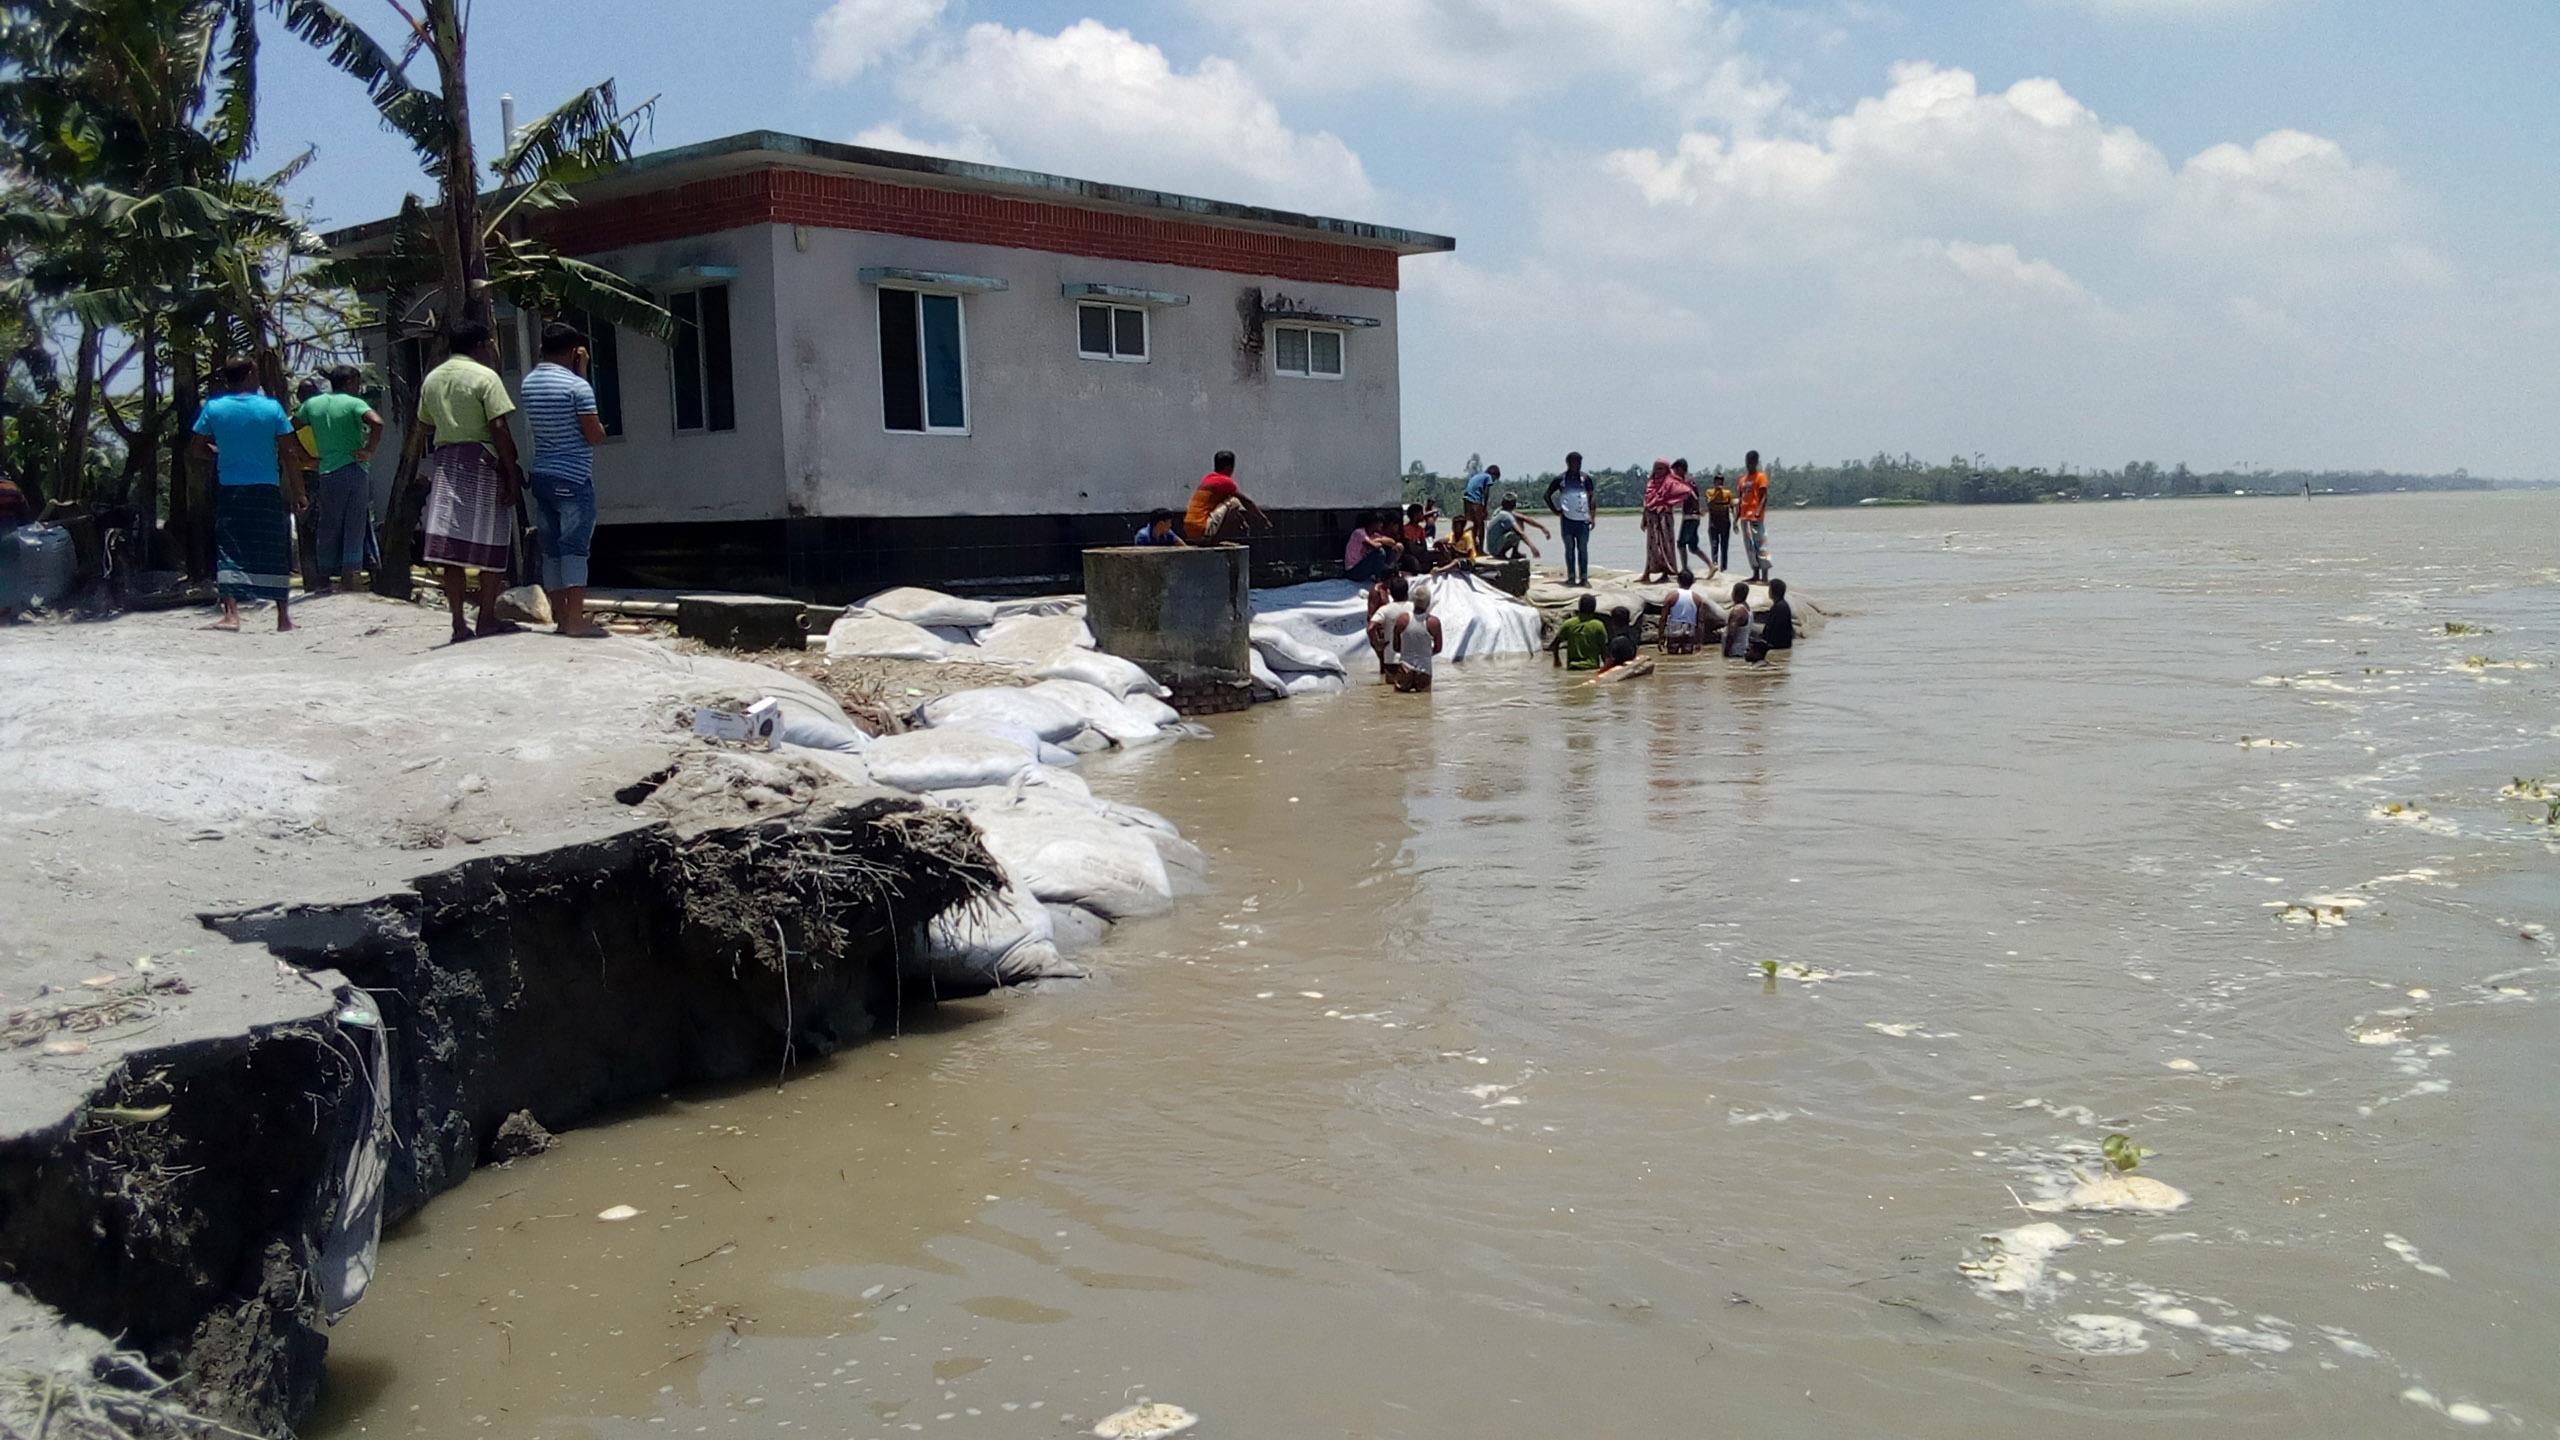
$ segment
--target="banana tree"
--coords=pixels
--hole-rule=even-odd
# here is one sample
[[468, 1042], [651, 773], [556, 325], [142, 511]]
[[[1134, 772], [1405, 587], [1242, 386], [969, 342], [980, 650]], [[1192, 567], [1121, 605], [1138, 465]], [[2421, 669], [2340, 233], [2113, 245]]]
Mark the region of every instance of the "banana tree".
[[[432, 204], [410, 196], [395, 224], [387, 253], [341, 261], [331, 275], [367, 294], [386, 296], [393, 340], [432, 333], [448, 322], [466, 318], [493, 325], [495, 297], [533, 314], [582, 309], [597, 320], [664, 337], [673, 334], [673, 318], [645, 293], [606, 269], [567, 257], [522, 232], [530, 216], [574, 203], [568, 187], [630, 157], [655, 101], [624, 110], [610, 79], [582, 91], [512, 137], [492, 166], [495, 191], [484, 197], [469, 123], [467, 22], [457, 0], [386, 0], [407, 31], [396, 52], [324, 0], [267, 0], [294, 32], [364, 87], [384, 125], [410, 142], [438, 193]], [[409, 424], [383, 531], [376, 589], [405, 597], [411, 589], [409, 560], [416, 515], [421, 503], [422, 426]], [[410, 66], [422, 58], [434, 69], [434, 89], [411, 78]]]

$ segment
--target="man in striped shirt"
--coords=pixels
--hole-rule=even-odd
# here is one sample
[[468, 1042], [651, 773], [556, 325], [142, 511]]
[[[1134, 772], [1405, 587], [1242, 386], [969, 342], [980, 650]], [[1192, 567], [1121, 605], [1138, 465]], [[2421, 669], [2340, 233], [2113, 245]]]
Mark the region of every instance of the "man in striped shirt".
[[534, 451], [527, 482], [538, 509], [543, 579], [560, 635], [585, 639], [605, 634], [586, 619], [583, 607], [596, 506], [592, 477], [592, 448], [606, 438], [595, 393], [585, 376], [591, 360], [587, 337], [573, 326], [555, 321], [543, 329], [541, 361], [527, 374], [521, 386], [523, 407], [532, 433]]

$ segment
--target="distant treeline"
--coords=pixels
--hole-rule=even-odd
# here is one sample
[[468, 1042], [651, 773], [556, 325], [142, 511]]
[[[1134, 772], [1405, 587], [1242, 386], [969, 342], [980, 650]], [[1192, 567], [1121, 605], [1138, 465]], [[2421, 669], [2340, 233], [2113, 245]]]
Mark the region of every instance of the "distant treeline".
[[[2243, 494], [2300, 494], [2306, 485], [2320, 493], [2481, 490], [2495, 483], [2462, 471], [2424, 476], [2378, 471], [2244, 470], [2196, 471], [2183, 462], [2167, 467], [2141, 460], [2115, 470], [2052, 470], [2042, 467], [1991, 467], [1959, 455], [1941, 463], [1881, 454], [1831, 465], [1789, 464], [1779, 457], [1768, 460], [1774, 503], [1781, 505], [1848, 506], [1871, 500], [1890, 503], [1991, 504]], [[1406, 502], [1429, 500], [1450, 513], [1457, 510], [1466, 477], [1482, 467], [1480, 458], [1471, 456], [1463, 473], [1444, 476], [1414, 461], [1403, 479]], [[1607, 509], [1639, 506], [1650, 465], [1593, 470], [1600, 504]], [[1553, 471], [1533, 474], [1507, 472], [1498, 489], [1519, 495], [1523, 506], [1537, 507]]]

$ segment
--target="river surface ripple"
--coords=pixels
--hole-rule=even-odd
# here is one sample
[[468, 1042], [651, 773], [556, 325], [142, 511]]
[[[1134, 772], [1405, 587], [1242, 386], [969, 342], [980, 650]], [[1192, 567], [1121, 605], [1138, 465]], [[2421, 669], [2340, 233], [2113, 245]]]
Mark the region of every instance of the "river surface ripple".
[[[1423, 699], [1361, 690], [1219, 720], [1216, 738], [1088, 764], [1098, 791], [1162, 809], [1213, 855], [1213, 889], [1111, 938], [1096, 982], [954, 1005], [790, 1083], [669, 1099], [535, 1161], [479, 1174], [388, 1244], [376, 1290], [335, 1337], [319, 1435], [1068, 1435], [1144, 1395], [1199, 1411], [1203, 1434], [1285, 1436], [2285, 1436], [2553, 1430], [2560, 1417], [2560, 1108], [2548, 1070], [2560, 1029], [2556, 850], [2543, 803], [2499, 795], [2516, 777], [2560, 779], [2560, 494], [1796, 513], [1772, 521], [1781, 570], [1840, 617], [1784, 666], [1745, 672], [1702, 658], [1616, 691], [1577, 687], [1540, 662], [1467, 663]], [[2041, 1214], [2119, 1129], [2156, 1153], [2140, 1169], [2192, 1197], [2175, 1214]], [[1633, 521], [1603, 523], [1601, 560], [1635, 558]]]

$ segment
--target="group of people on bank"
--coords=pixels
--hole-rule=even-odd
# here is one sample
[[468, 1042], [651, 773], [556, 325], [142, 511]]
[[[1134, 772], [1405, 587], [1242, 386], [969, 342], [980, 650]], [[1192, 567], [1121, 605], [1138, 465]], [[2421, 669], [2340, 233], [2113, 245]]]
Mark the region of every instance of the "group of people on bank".
[[[415, 407], [429, 441], [421, 559], [440, 568], [455, 642], [519, 630], [496, 612], [515, 553], [520, 500], [529, 495], [536, 509], [543, 582], [561, 635], [590, 639], [605, 633], [585, 618], [584, 599], [596, 515], [591, 450], [606, 438], [588, 370], [588, 339], [571, 325], [553, 323], [541, 335], [542, 360], [521, 381], [521, 405], [498, 372], [499, 351], [488, 325], [462, 321], [445, 333], [449, 356], [424, 378]], [[215, 470], [216, 588], [223, 612], [212, 628], [237, 631], [243, 602], [273, 601], [280, 631], [290, 630], [295, 518], [312, 527], [316, 560], [304, 583], [306, 596], [357, 586], [364, 566], [376, 562], [370, 514], [370, 463], [386, 427], [362, 393], [362, 374], [352, 365], [330, 371], [327, 390], [307, 380], [292, 412], [262, 389], [256, 365], [238, 358], [222, 370], [221, 391], [199, 409], [192, 446]], [[520, 455], [507, 418], [524, 409], [534, 444], [529, 465]], [[476, 571], [477, 614], [468, 611]]]

